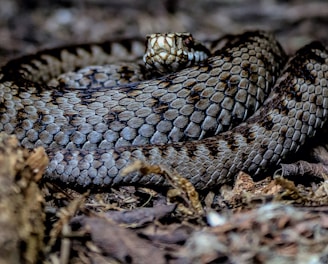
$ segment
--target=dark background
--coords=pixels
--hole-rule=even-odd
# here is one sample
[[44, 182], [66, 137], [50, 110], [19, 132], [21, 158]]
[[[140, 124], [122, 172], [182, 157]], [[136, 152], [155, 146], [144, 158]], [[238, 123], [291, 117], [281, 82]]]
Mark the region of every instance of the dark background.
[[0, 0], [0, 65], [10, 58], [22, 54], [31, 53], [41, 48], [69, 44], [112, 39], [118, 36], [143, 36], [149, 33], [173, 31], [185, 31], [193, 33], [198, 39], [209, 39], [218, 37], [226, 33], [236, 33], [250, 29], [264, 29], [274, 31], [287, 52], [291, 52], [314, 39], [318, 39], [328, 43], [327, 27], [328, 23], [328, 1], [300, 1], [264, 0], [260, 1], [248, 0], [205, 0], [201, 1], [191, 0], [71, 0], [54, 1], [46, 0], [41, 1], [31, 0]]

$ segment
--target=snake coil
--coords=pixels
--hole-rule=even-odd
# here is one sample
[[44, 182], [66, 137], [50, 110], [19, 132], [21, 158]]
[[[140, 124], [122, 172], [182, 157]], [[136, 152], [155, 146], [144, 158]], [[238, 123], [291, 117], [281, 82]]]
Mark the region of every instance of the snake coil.
[[[323, 126], [327, 118], [328, 100], [328, 53], [324, 46], [316, 41], [302, 48], [286, 64], [286, 55], [275, 39], [268, 33], [256, 31], [230, 37], [222, 49], [216, 50], [218, 42], [212, 42], [209, 49], [212, 53], [204, 64], [191, 66], [181, 70], [148, 80], [141, 80], [135, 75], [147, 72], [140, 65], [139, 59], [143, 57], [143, 46], [140, 42], [124, 40], [118, 43], [105, 43], [101, 45], [81, 45], [44, 51], [8, 62], [0, 71], [0, 131], [16, 135], [24, 147], [44, 146], [51, 160], [46, 173], [47, 178], [77, 186], [90, 187], [102, 187], [126, 184], [153, 185], [166, 185], [164, 179], [156, 175], [143, 176], [138, 171], [122, 177], [120, 172], [129, 162], [138, 159], [154, 164], [160, 164], [177, 171], [192, 182], [199, 189], [210, 188], [233, 180], [238, 171], [243, 170], [252, 174], [258, 174], [277, 164], [287, 156], [296, 151]], [[124, 79], [101, 87], [83, 88], [51, 87], [46, 83], [63, 72], [74, 71], [88, 65], [97, 65], [112, 64], [110, 74]], [[102, 73], [91, 70], [90, 77], [101, 79]], [[130, 70], [133, 63], [137, 65], [136, 69]], [[122, 61], [115, 65], [117, 57]]]

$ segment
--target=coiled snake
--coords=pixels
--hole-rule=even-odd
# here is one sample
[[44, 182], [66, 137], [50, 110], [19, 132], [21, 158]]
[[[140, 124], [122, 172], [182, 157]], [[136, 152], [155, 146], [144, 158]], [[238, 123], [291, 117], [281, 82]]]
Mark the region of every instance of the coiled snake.
[[[294, 152], [323, 125], [327, 118], [328, 100], [328, 52], [320, 42], [314, 42], [299, 50], [284, 67], [286, 56], [280, 46], [270, 34], [263, 32], [247, 32], [241, 35], [230, 36], [224, 46], [216, 51], [220, 41], [212, 42], [209, 48], [212, 52], [206, 62], [194, 65], [160, 76], [149, 74], [147, 67], [139, 66], [134, 70], [129, 66], [143, 56], [143, 46], [140, 42], [124, 40], [118, 43], [104, 43], [100, 45], [81, 45], [44, 51], [10, 61], [0, 70], [0, 130], [10, 134], [16, 134], [22, 145], [28, 148], [44, 145], [51, 160], [45, 177], [73, 185], [87, 187], [102, 187], [126, 184], [155, 185], [166, 185], [165, 180], [157, 175], [142, 176], [138, 171], [122, 177], [120, 172], [127, 164], [136, 159], [145, 161], [151, 164], [159, 164], [175, 170], [187, 178], [199, 189], [210, 188], [233, 180], [238, 171], [242, 170], [255, 175], [277, 164], [289, 154]], [[88, 65], [112, 64], [117, 57], [123, 62], [109, 66], [110, 75], [119, 76], [119, 80], [99, 82], [102, 86], [72, 88], [60, 85], [55, 88], [46, 84], [53, 78], [64, 72], [73, 71]], [[88, 75], [100, 81], [104, 73], [92, 67]], [[147, 76], [151, 80], [145, 80], [138, 75]], [[166, 41], [170, 44], [171, 40], [163, 38], [160, 42]]]

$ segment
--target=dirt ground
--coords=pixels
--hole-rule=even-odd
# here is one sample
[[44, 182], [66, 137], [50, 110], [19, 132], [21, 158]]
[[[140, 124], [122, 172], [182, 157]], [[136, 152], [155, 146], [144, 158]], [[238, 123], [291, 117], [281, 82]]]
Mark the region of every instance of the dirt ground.
[[[199, 193], [199, 202], [192, 189], [174, 200], [164, 191], [132, 187], [112, 188], [105, 193], [81, 192], [68, 189], [63, 186], [41, 181], [38, 186], [41, 190], [39, 197], [30, 198], [39, 191], [25, 191], [19, 199], [31, 203], [38, 200], [40, 207], [33, 207], [34, 217], [23, 215], [33, 230], [18, 238], [9, 249], [16, 249], [18, 255], [9, 259], [4, 255], [10, 252], [0, 248], [0, 263], [196, 263], [328, 263], [328, 187], [324, 173], [314, 180], [310, 177], [294, 182], [279, 176], [265, 175], [260, 181], [254, 182], [250, 176], [240, 173], [234, 186], [224, 186], [214, 192]], [[320, 40], [328, 46], [328, 1], [238, 0], [165, 0], [90, 0], [72, 1], [0, 0], [0, 66], [15, 57], [48, 48], [73, 44], [110, 40], [119, 37], [144, 36], [149, 33], [160, 32], [190, 32], [198, 39], [214, 39], [228, 33], [237, 33], [252, 29], [261, 29], [273, 31], [287, 53], [291, 54], [304, 45], [314, 40]], [[11, 241], [7, 230], [17, 230], [15, 226], [8, 227], [0, 216], [0, 236], [9, 237], [6, 241], [0, 239], [0, 244]], [[12, 203], [12, 199], [6, 200], [6, 195], [1, 193], [3, 186], [0, 190], [0, 205]], [[15, 218], [25, 202], [18, 202], [11, 217]], [[327, 154], [323, 149], [321, 155], [326, 161]], [[23, 221], [20, 228], [24, 227]]]

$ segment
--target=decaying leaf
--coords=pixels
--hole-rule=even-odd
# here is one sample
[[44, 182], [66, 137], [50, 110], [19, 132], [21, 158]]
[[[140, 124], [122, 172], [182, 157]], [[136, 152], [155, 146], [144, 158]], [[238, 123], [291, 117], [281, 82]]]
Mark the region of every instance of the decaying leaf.
[[42, 147], [36, 151], [31, 153], [27, 150], [19, 146], [17, 139], [13, 136], [8, 136], [4, 133], [0, 133], [0, 229], [0, 263], [35, 263], [40, 256], [43, 249], [44, 227], [44, 216], [43, 209], [44, 201], [39, 188], [36, 182], [39, 179], [48, 163], [48, 159]]
[[203, 208], [201, 204], [199, 199], [199, 195], [192, 184], [185, 178], [180, 175], [174, 171], [172, 172], [165, 168], [159, 165], [150, 165], [138, 160], [128, 166], [123, 170], [122, 175], [125, 175], [131, 172], [138, 170], [145, 175], [150, 174], [156, 174], [160, 175], [165, 178], [168, 182], [174, 189], [168, 190], [168, 197], [172, 199], [174, 197], [180, 196], [186, 204], [178, 203], [178, 207], [180, 211], [187, 215], [197, 215], [199, 216], [203, 215]]

